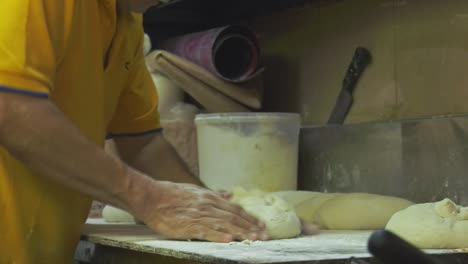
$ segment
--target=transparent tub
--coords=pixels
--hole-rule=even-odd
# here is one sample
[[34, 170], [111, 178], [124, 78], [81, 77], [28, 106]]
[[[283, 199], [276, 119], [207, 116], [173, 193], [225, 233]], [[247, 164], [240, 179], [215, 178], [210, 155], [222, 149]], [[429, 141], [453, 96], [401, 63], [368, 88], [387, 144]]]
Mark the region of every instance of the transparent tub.
[[197, 115], [195, 121], [197, 129], [200, 180], [210, 189], [231, 191], [234, 187], [255, 188], [268, 191], [296, 190], [297, 185], [298, 146], [300, 126], [300, 115], [292, 113], [224, 113], [222, 114], [203, 114]]

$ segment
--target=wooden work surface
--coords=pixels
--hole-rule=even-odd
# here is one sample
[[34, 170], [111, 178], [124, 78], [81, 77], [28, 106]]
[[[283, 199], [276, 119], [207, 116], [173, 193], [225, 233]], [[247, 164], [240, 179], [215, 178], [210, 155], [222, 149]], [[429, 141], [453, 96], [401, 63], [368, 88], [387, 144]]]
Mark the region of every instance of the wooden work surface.
[[[324, 231], [319, 235], [282, 240], [253, 242], [253, 243], [238, 242], [225, 244], [219, 243], [188, 241], [178, 241], [168, 240], [154, 233], [145, 226], [141, 225], [113, 224], [106, 224], [101, 220], [89, 220], [83, 231], [83, 239], [95, 244], [128, 249], [143, 252], [204, 263], [310, 263], [316, 263], [320, 261], [337, 260], [346, 260], [352, 257], [363, 258], [371, 257], [366, 248], [367, 240], [372, 231]], [[451, 250], [430, 250], [429, 253], [442, 254], [458, 252]]]

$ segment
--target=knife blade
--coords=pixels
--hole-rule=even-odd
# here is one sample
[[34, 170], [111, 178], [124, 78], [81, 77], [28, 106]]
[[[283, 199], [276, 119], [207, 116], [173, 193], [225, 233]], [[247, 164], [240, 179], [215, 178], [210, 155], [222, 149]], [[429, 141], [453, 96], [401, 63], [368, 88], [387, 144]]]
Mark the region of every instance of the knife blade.
[[348, 68], [344, 79], [342, 84], [342, 88], [338, 97], [331, 115], [328, 121], [328, 124], [342, 125], [343, 124], [350, 109], [353, 103], [353, 99], [352, 95], [355, 87], [365, 68], [370, 64], [371, 60], [371, 54], [367, 49], [362, 47], [358, 47], [355, 51], [354, 55], [350, 64]]

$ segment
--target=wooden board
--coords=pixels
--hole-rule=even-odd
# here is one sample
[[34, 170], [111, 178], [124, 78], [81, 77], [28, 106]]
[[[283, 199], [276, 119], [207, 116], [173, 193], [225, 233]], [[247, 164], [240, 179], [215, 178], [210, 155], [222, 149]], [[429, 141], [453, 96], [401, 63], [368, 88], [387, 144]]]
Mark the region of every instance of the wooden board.
[[[123, 248], [182, 259], [186, 259], [206, 263], [285, 263], [310, 262], [328, 260], [344, 260], [352, 257], [365, 258], [371, 257], [367, 250], [367, 239], [373, 231], [325, 231], [318, 235], [291, 239], [268, 241], [261, 241], [250, 243], [241, 242], [227, 243], [217, 243], [190, 241], [178, 241], [168, 240], [161, 236], [154, 233], [144, 225], [119, 224], [105, 224], [99, 220], [88, 221], [83, 231], [83, 239], [98, 244]], [[442, 254], [456, 252], [452, 250], [431, 250], [427, 253]]]

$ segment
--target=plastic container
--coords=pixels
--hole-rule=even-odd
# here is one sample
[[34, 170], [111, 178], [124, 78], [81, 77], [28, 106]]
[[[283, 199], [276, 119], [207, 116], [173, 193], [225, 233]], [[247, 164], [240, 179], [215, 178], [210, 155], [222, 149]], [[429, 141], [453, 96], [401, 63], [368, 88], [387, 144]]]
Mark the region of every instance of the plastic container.
[[290, 113], [224, 113], [222, 114], [203, 114], [197, 115], [195, 120], [197, 131], [200, 179], [209, 188], [213, 190], [223, 190], [230, 191], [237, 186], [249, 189], [256, 188], [267, 191], [297, 190], [297, 182], [298, 146], [300, 126], [300, 115]]

